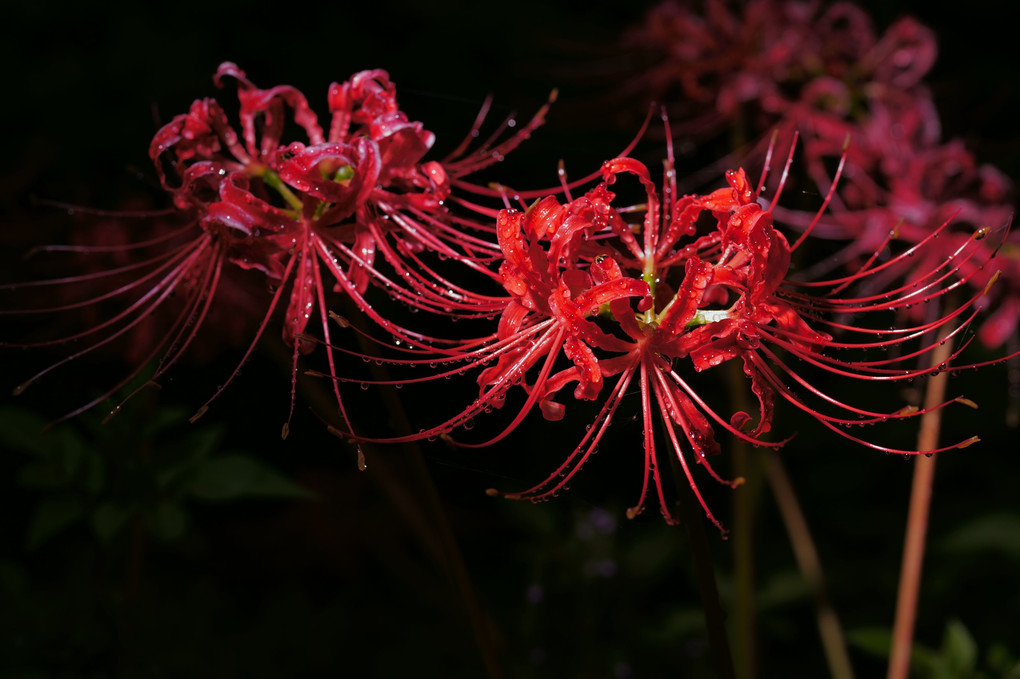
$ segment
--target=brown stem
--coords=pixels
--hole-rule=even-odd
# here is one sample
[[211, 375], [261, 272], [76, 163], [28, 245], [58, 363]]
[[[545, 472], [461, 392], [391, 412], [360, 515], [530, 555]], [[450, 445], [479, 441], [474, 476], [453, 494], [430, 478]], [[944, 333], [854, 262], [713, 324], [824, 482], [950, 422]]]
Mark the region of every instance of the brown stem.
[[822, 566], [804, 514], [798, 501], [780, 455], [776, 453], [770, 453], [765, 456], [765, 474], [772, 489], [784, 523], [786, 527], [798, 566], [814, 599], [818, 628], [832, 679], [853, 679], [854, 675], [841, 626], [828, 595]]
[[[888, 679], [906, 679], [909, 673], [910, 655], [913, 640], [925, 545], [935, 468], [935, 458], [918, 456], [914, 461], [914, 470], [896, 607]], [[938, 447], [941, 419], [941, 409], [936, 409], [922, 414], [917, 446], [918, 450], [931, 450]], [[926, 389], [923, 405], [924, 409], [934, 408], [944, 401], [948, 375], [943, 372], [929, 379]], [[948, 341], [937, 346], [932, 361], [932, 366], [938, 366], [948, 360], [953, 348]]]
[[[931, 489], [935, 476], [935, 458], [918, 456], [914, 461], [914, 479], [910, 492], [910, 508], [907, 515], [907, 532], [903, 546], [903, 563], [900, 569], [900, 585], [896, 606], [896, 619], [892, 627], [892, 646], [889, 656], [888, 679], [906, 679], [910, 669], [910, 650], [914, 640], [914, 624], [917, 618], [917, 605], [921, 584], [921, 567], [924, 560], [924, 543], [928, 528], [928, 512], [931, 506]], [[921, 424], [917, 439], [917, 451], [929, 451], [938, 447], [938, 434], [941, 423], [941, 409], [930, 411], [921, 416]], [[942, 372], [929, 379], [924, 395], [924, 409], [934, 408], [946, 400], [946, 383], [949, 378], [948, 373]], [[947, 342], [937, 346], [930, 365], [936, 366], [946, 362], [952, 354], [953, 347]]]
[[918, 458], [915, 465], [899, 584], [888, 675], [888, 679], [905, 679], [908, 675], [919, 593], [935, 464], [935, 459]]

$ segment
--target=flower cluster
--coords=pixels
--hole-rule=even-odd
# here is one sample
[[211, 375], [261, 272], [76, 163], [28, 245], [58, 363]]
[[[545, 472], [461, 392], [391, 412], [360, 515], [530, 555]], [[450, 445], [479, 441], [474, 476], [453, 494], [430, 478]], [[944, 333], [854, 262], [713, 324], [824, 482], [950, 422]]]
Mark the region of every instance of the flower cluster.
[[[162, 377], [194, 342], [232, 270], [245, 270], [269, 284], [247, 294], [259, 300], [255, 332], [241, 361], [243, 365], [274, 318], [281, 318], [284, 344], [291, 350], [291, 414], [302, 356], [321, 346], [327, 368], [305, 372], [329, 379], [342, 421], [332, 432], [356, 440], [404, 441], [440, 437], [469, 449], [506, 439], [535, 409], [549, 422], [565, 418], [564, 390], [577, 400], [602, 402], [594, 421], [566, 459], [540, 484], [505, 496], [540, 501], [561, 492], [596, 451], [629, 393], [640, 394], [642, 476], [638, 499], [626, 514], [638, 516], [653, 494], [667, 522], [675, 522], [661, 476], [664, 462], [685, 478], [711, 521], [719, 525], [697, 487], [695, 468], [732, 487], [712, 466], [720, 431], [752, 444], [776, 448], [786, 442], [772, 437], [777, 401], [792, 404], [844, 438], [887, 452], [929, 453], [970, 444], [973, 438], [937, 450], [894, 450], [851, 434], [848, 428], [917, 416], [968, 399], [956, 398], [924, 410], [855, 405], [818, 386], [818, 375], [882, 384], [924, 377], [931, 369], [905, 366], [930, 354], [939, 343], [953, 342], [952, 362], [968, 343], [964, 335], [991, 283], [980, 274], [995, 252], [985, 246], [986, 227], [964, 231], [946, 218], [926, 231], [882, 222], [882, 237], [869, 239], [850, 223], [866, 209], [890, 212], [892, 195], [908, 220], [934, 197], [911, 193], [911, 181], [929, 186], [928, 171], [945, 181], [944, 164], [962, 163], [960, 147], [932, 147], [932, 159], [918, 152], [879, 154], [892, 141], [861, 134], [861, 145], [846, 144], [846, 123], [818, 105], [820, 87], [838, 99], [837, 78], [870, 78], [868, 114], [854, 124], [873, 131], [888, 101], [910, 111], [919, 137], [930, 123], [916, 86], [930, 61], [930, 37], [913, 23], [900, 24], [879, 42], [861, 27], [860, 17], [842, 5], [816, 18], [814, 7], [783, 3], [784, 13], [768, 15], [775, 2], [761, 1], [747, 7], [763, 30], [732, 40], [745, 56], [724, 68], [710, 57], [719, 102], [759, 98], [763, 109], [806, 131], [805, 164], [825, 194], [820, 205], [794, 210], [779, 207], [797, 146], [794, 132], [784, 171], [770, 189], [774, 134], [756, 185], [742, 168], [726, 172], [723, 188], [681, 196], [666, 112], [667, 153], [661, 190], [645, 165], [625, 150], [592, 177], [551, 190], [510, 194], [501, 188], [474, 186], [465, 178], [508, 154], [544, 120], [545, 108], [509, 135], [509, 122], [472, 149], [486, 109], [455, 152], [441, 160], [425, 160], [435, 136], [399, 109], [394, 87], [384, 70], [366, 71], [328, 89], [329, 125], [323, 126], [300, 91], [286, 85], [260, 90], [232, 63], [221, 64], [214, 81], [238, 84], [238, 126], [215, 99], [200, 100], [157, 132], [149, 150], [161, 184], [171, 195], [183, 224], [144, 241], [111, 248], [127, 260], [110, 271], [44, 281], [46, 285], [113, 282], [109, 289], [60, 306], [19, 312], [66, 311], [122, 300], [121, 306], [90, 328], [46, 343], [86, 340], [91, 344], [35, 375], [15, 391], [63, 365], [126, 336], [173, 304], [169, 326], [157, 332], [142, 362], [155, 365], [150, 382]], [[399, 357], [373, 359], [417, 374], [374, 380], [385, 385], [427, 384], [471, 371], [478, 385], [478, 396], [458, 414], [417, 433], [375, 439], [347, 415], [340, 389], [355, 378], [341, 361], [360, 352], [334, 342], [330, 322], [351, 323], [330, 307], [338, 303], [356, 311], [361, 336], [382, 333]], [[857, 238], [847, 268], [827, 279], [793, 274], [793, 255], [811, 234]], [[695, 383], [727, 364], [734, 367], [756, 407], [747, 412], [708, 399]], [[402, 306], [433, 319], [475, 319], [496, 325], [476, 337], [444, 337], [409, 326], [387, 311]], [[723, 49], [707, 39], [738, 30], [722, 3], [714, 2], [708, 27], [678, 18], [662, 24], [700, 35], [683, 49]], [[520, 397], [523, 401], [504, 428], [480, 442], [454, 441], [454, 431]], [[818, 67], [830, 73], [792, 99], [784, 77]], [[924, 319], [905, 313], [969, 285], [976, 289]], [[680, 79], [692, 96], [706, 96], [703, 71]], [[872, 180], [886, 171], [903, 183], [879, 191]], [[752, 58], [762, 39], [775, 41], [764, 64]], [[143, 366], [76, 412], [91, 407], [125, 385]], [[240, 364], [193, 418], [199, 417], [237, 374]], [[637, 203], [619, 196], [636, 179], [641, 197]], [[893, 255], [896, 237], [910, 239], [910, 246]], [[870, 65], [864, 72], [842, 65], [855, 59]], [[478, 204], [501, 197], [503, 210]], [[775, 72], [741, 73], [739, 64]], [[833, 177], [825, 168], [838, 149]]]
[[[755, 445], [778, 447], [786, 441], [768, 440], [778, 398], [790, 402], [845, 438], [886, 452], [923, 453], [887, 448], [852, 435], [846, 428], [922, 415], [927, 410], [905, 407], [886, 412], [843, 402], [818, 388], [804, 374], [805, 368], [847, 378], [878, 382], [914, 380], [929, 371], [903, 368], [903, 361], [928, 354], [938, 345], [929, 338], [940, 329], [949, 342], [973, 319], [972, 299], [933, 320], [907, 328], [879, 329], [867, 323], [877, 316], [933, 300], [962, 285], [982, 267], [966, 265], [984, 254], [978, 245], [988, 231], [977, 231], [962, 248], [906, 285], [863, 297], [846, 292], [856, 283], [878, 276], [937, 242], [937, 238], [882, 263], [873, 261], [848, 277], [802, 285], [789, 280], [792, 246], [776, 227], [772, 209], [760, 197], [768, 171], [754, 187], [743, 169], [726, 173], [727, 187], [707, 193], [677, 197], [676, 176], [669, 156], [661, 196], [644, 164], [624, 156], [604, 163], [601, 183], [574, 200], [547, 195], [524, 210], [506, 209], [499, 213], [496, 232], [503, 259], [498, 270], [510, 299], [500, 317], [496, 339], [484, 347], [466, 347], [459, 359], [449, 355], [435, 379], [477, 368], [478, 398], [460, 413], [437, 426], [395, 440], [442, 437], [453, 443], [453, 429], [470, 426], [478, 414], [503, 406], [512, 387], [522, 385], [527, 398], [502, 432], [481, 443], [455, 442], [468, 448], [495, 443], [513, 431], [536, 406], [547, 420], [563, 419], [565, 407], [557, 398], [571, 384], [575, 400], [602, 400], [601, 409], [581, 441], [554, 472], [534, 487], [505, 496], [539, 501], [558, 494], [596, 451], [625, 396], [635, 387], [640, 394], [644, 469], [639, 499], [627, 514], [636, 517], [653, 491], [667, 521], [674, 522], [663, 488], [661, 468], [664, 461], [676, 462], [711, 520], [717, 523], [697, 488], [692, 469], [700, 464], [712, 478], [735, 487], [741, 480], [723, 481], [709, 462], [721, 450], [715, 434], [716, 427]], [[757, 413], [720, 413], [691, 384], [690, 375], [711, 370], [737, 360], [757, 403]], [[625, 175], [635, 176], [645, 190], [641, 206], [620, 206], [612, 187]], [[667, 454], [660, 455], [655, 440], [660, 427], [667, 441]], [[421, 365], [425, 360], [401, 359], [393, 365]], [[890, 347], [911, 348], [892, 356], [882, 352]], [[833, 195], [831, 191], [815, 216], [816, 223]], [[972, 402], [958, 397], [935, 407]], [[387, 382], [401, 384], [428, 380], [418, 377]], [[771, 204], [775, 205], [784, 187], [785, 173]], [[644, 214], [640, 223], [631, 222], [633, 214]], [[966, 446], [975, 438], [942, 449]]]
[[[943, 141], [935, 105], [923, 81], [934, 62], [937, 49], [932, 31], [911, 17], [901, 18], [879, 35], [864, 9], [847, 2], [829, 4], [791, 0], [753, 0], [747, 3], [706, 0], [699, 11], [693, 2], [666, 0], [649, 11], [644, 23], [628, 32], [623, 43], [648, 54], [653, 64], [625, 87], [668, 105], [672, 119], [680, 131], [700, 139], [722, 133], [764, 149], [775, 130], [788, 140], [796, 130], [803, 146], [802, 166], [821, 192], [832, 184], [831, 169], [845, 153], [845, 170], [829, 214], [818, 224], [814, 235], [846, 242], [838, 254], [818, 263], [810, 275], [826, 275], [841, 266], [855, 266], [895, 231], [900, 242], [918, 243], [950, 219], [960, 227], [943, 234], [941, 249], [929, 249], [936, 261], [960, 247], [975, 228], [1004, 229], [1011, 220], [1010, 181], [994, 167], [979, 164], [960, 140]], [[999, 347], [1014, 334], [1020, 312], [1014, 301], [1020, 279], [1020, 259], [1012, 255], [1002, 261], [1007, 285], [996, 286], [995, 313], [984, 322], [979, 335], [986, 346]], [[794, 227], [812, 222], [810, 215], [787, 215], [785, 220]], [[1016, 250], [1015, 234], [1007, 251]]]
[[671, 103], [671, 117], [678, 122], [678, 132], [699, 135], [722, 132], [742, 121], [756, 132], [795, 118], [800, 125], [824, 131], [841, 126], [848, 117], [858, 117], [889, 100], [900, 97], [917, 113], [917, 124], [929, 131], [938, 124], [932, 109], [920, 105], [921, 81], [934, 62], [936, 51], [932, 32], [911, 18], [900, 19], [879, 38], [867, 13], [851, 3], [798, 2], [794, 0], [755, 0], [745, 3], [705, 0], [702, 12], [695, 9], [693, 1], [667, 0], [652, 8], [643, 23], [626, 33], [623, 45], [649, 51], [654, 62], [630, 87], [658, 101]]

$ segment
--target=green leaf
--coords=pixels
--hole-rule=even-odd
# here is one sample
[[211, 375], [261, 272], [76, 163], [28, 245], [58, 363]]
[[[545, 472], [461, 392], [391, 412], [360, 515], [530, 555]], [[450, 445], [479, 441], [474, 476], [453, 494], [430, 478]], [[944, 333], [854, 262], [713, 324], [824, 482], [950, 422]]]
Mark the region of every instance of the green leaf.
[[965, 677], [971, 675], [974, 671], [977, 659], [977, 646], [973, 638], [960, 620], [952, 620], [947, 623], [943, 644], [942, 655], [946, 660], [952, 675], [956, 677]]
[[1010, 558], [1020, 561], [1020, 515], [1003, 513], [981, 516], [958, 527], [940, 542], [939, 547], [942, 551], [960, 553], [987, 552], [998, 552]]
[[17, 593], [28, 591], [28, 578], [25, 567], [13, 559], [5, 558], [0, 558], [0, 593]]
[[[849, 631], [846, 635], [848, 644], [866, 653], [878, 658], [887, 660], [890, 656], [892, 641], [892, 633], [890, 628], [882, 627], [867, 627]], [[912, 647], [910, 664], [913, 669], [924, 668], [926, 675], [932, 675], [943, 662], [942, 658], [936, 653], [915, 643]]]
[[846, 635], [848, 644], [870, 655], [880, 658], [888, 658], [891, 650], [891, 630], [887, 628], [869, 627], [848, 631]]
[[26, 464], [19, 469], [16, 476], [17, 483], [22, 487], [41, 490], [50, 490], [69, 485], [70, 479], [56, 469], [54, 465], [45, 460], [42, 460]]
[[1007, 647], [1001, 644], [994, 644], [988, 649], [987, 656], [987, 666], [991, 671], [995, 673], [994, 676], [1004, 679], [1020, 679], [1020, 661], [1014, 660], [1012, 654]]
[[188, 489], [195, 498], [211, 501], [222, 501], [250, 497], [307, 498], [313, 496], [309, 492], [267, 465], [240, 454], [235, 454], [207, 461], [200, 466]]
[[166, 501], [156, 504], [148, 514], [146, 523], [154, 536], [161, 540], [168, 542], [178, 539], [184, 535], [188, 526], [188, 516], [181, 503], [177, 502]]
[[114, 502], [105, 502], [96, 509], [91, 518], [92, 529], [103, 544], [109, 544], [124, 527], [133, 513], [130, 508]]
[[84, 487], [91, 495], [96, 496], [101, 494], [105, 486], [107, 461], [100, 453], [90, 451], [84, 462], [85, 462], [81, 475]]
[[165, 490], [189, 476], [193, 477], [195, 473], [216, 450], [219, 446], [224, 435], [224, 431], [221, 427], [213, 426], [207, 426], [200, 429], [193, 431], [182, 441], [173, 445], [176, 462], [170, 466], [163, 469], [156, 474], [155, 479], [158, 488]]
[[194, 409], [188, 409], [181, 406], [167, 406], [158, 409], [146, 422], [142, 430], [142, 438], [149, 439], [161, 434], [177, 425], [184, 423]]
[[164, 491], [168, 489], [181, 478], [185, 476], [196, 465], [191, 461], [185, 461], [185, 462], [163, 469], [154, 474], [154, 482], [159, 490]]
[[3, 447], [22, 452], [39, 454], [43, 451], [43, 431], [47, 422], [40, 416], [28, 409], [10, 406], [0, 407], [0, 443]]
[[223, 428], [216, 426], [206, 426], [189, 432], [187, 436], [174, 447], [180, 450], [180, 454], [190, 460], [200, 460], [209, 457], [220, 445], [225, 433]]
[[36, 548], [55, 534], [78, 521], [83, 515], [83, 507], [76, 501], [69, 498], [50, 498], [42, 501], [37, 505], [28, 529], [28, 545], [30, 549]]
[[790, 569], [775, 574], [766, 581], [760, 589], [757, 597], [759, 606], [763, 610], [773, 607], [784, 606], [808, 598], [809, 592], [806, 582], [800, 572]]
[[43, 442], [47, 452], [69, 477], [73, 477], [90, 454], [96, 454], [87, 449], [80, 435], [72, 428], [68, 426], [64, 426], [50, 430], [46, 435]]
[[701, 609], [681, 607], [670, 613], [660, 622], [656, 626], [655, 636], [662, 640], [689, 639], [693, 637], [700, 637], [704, 635], [706, 629], [704, 613]]

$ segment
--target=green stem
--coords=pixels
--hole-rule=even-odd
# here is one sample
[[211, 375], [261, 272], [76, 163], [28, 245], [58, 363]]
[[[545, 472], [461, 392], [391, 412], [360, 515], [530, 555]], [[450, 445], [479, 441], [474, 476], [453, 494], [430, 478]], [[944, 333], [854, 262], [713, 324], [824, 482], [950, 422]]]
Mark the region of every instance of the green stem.
[[282, 198], [294, 209], [300, 214], [303, 207], [303, 203], [301, 199], [297, 197], [275, 172], [266, 168], [259, 175], [266, 184], [279, 193]]
[[742, 679], [755, 679], [758, 675], [757, 630], [757, 603], [755, 587], [754, 530], [754, 508], [757, 491], [758, 464], [750, 459], [750, 452], [746, 443], [740, 442], [733, 446], [733, 476], [745, 478], [745, 484], [734, 492], [733, 499], [734, 516], [733, 520], [734, 596], [734, 625], [735, 656], [738, 676]]
[[[733, 493], [733, 522], [732, 541], [734, 568], [734, 608], [732, 629], [734, 633], [734, 656], [737, 676], [743, 679], [755, 679], [758, 675], [757, 620], [757, 606], [755, 582], [754, 539], [754, 518], [760, 484], [760, 466], [757, 455], [753, 456], [746, 442], [734, 438], [731, 448], [733, 460], [733, 478], [744, 478], [744, 484]], [[734, 412], [748, 411], [743, 372], [739, 363], [731, 360], [729, 367], [730, 393]]]

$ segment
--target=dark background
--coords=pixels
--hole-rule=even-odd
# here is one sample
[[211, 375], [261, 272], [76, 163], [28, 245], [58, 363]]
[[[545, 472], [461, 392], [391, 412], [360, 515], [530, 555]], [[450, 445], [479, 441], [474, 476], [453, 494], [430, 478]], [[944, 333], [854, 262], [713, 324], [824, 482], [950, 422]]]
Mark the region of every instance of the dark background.
[[[587, 410], [556, 428], [537, 421], [494, 451], [451, 451], [439, 443], [370, 451], [369, 471], [358, 473], [350, 448], [328, 434], [300, 402], [290, 438], [276, 437], [286, 411], [290, 383], [277, 328], [270, 326], [263, 350], [199, 424], [182, 422], [232, 369], [240, 347], [209, 364], [183, 362], [161, 393], [146, 393], [104, 430], [89, 414], [68, 424], [116, 471], [138, 446], [171, 451], [195, 446], [195, 431], [221, 431], [218, 448], [243, 451], [317, 494], [317, 499], [185, 503], [188, 525], [167, 541], [128, 526], [105, 544], [83, 522], [34, 547], [27, 546], [30, 517], [49, 492], [22, 484], [26, 455], [8, 440], [0, 461], [0, 675], [22, 677], [145, 677], [396, 676], [484, 676], [472, 628], [440, 547], [448, 520], [507, 676], [711, 676], [685, 534], [660, 522], [654, 510], [629, 523], [622, 515], [638, 491], [636, 462], [599, 456], [568, 495], [538, 506], [486, 497], [485, 488], [518, 489], [542, 478], [573, 444]], [[385, 68], [396, 82], [403, 109], [437, 133], [439, 153], [456, 145], [488, 93], [495, 94], [494, 121], [516, 110], [526, 117], [558, 86], [561, 95], [545, 126], [496, 173], [550, 186], [560, 157], [580, 175], [620, 150], [635, 130], [598, 127], [600, 110], [576, 103], [607, 86], [620, 58], [612, 47], [622, 27], [640, 20], [643, 6], [608, 2], [542, 4], [531, 0], [482, 9], [473, 3], [342, 3], [326, 6], [176, 4], [129, 12], [24, 2], [7, 9], [0, 34], [4, 94], [0, 174], [5, 282], [39, 276], [19, 255], [36, 243], [65, 241], [69, 223], [61, 211], [32, 205], [30, 196], [114, 209], [130, 200], [160, 206], [146, 149], [154, 131], [200, 96], [219, 96], [210, 79], [220, 61], [235, 60], [257, 85], [295, 84], [321, 112], [328, 84], [365, 68]], [[1005, 427], [1007, 371], [1001, 366], [957, 379], [949, 390], [981, 401], [978, 412], [950, 411], [945, 437], [980, 434], [982, 444], [940, 456], [931, 523], [931, 543], [918, 622], [918, 643], [938, 650], [948, 621], [959, 619], [977, 642], [980, 665], [999, 646], [1020, 655], [1020, 611], [1016, 431]], [[891, 625], [912, 464], [839, 441], [789, 411], [777, 419], [778, 430], [803, 432], [783, 453], [818, 543], [836, 608], [850, 631]], [[947, 138], [963, 137], [981, 160], [1019, 177], [1015, 37], [993, 1], [962, 4], [871, 3], [877, 27], [909, 11], [939, 34], [940, 57], [929, 79]], [[768, 489], [761, 487], [756, 502], [761, 677], [824, 676], [825, 666], [806, 593]], [[53, 418], [91, 393], [90, 381], [122, 370], [109, 356], [66, 378], [57, 377], [4, 404]], [[3, 348], [0, 381], [6, 391], [31, 374], [28, 364], [46, 359]], [[731, 600], [732, 544], [710, 534], [726, 605]], [[603, 449], [637, 447], [640, 428], [625, 417]], [[706, 478], [702, 484], [723, 523], [730, 523], [729, 496]], [[883, 663], [858, 645], [852, 652], [859, 676], [878, 676]], [[142, 432], [145, 422], [173, 410], [178, 420], [153, 441]], [[387, 405], [368, 396], [356, 406], [361, 417], [378, 417]], [[406, 406], [425, 425], [434, 394]], [[913, 446], [908, 430], [888, 433], [901, 446]], [[444, 520], [429, 500], [434, 488], [442, 499]], [[471, 390], [451, 385], [450, 403]]]

